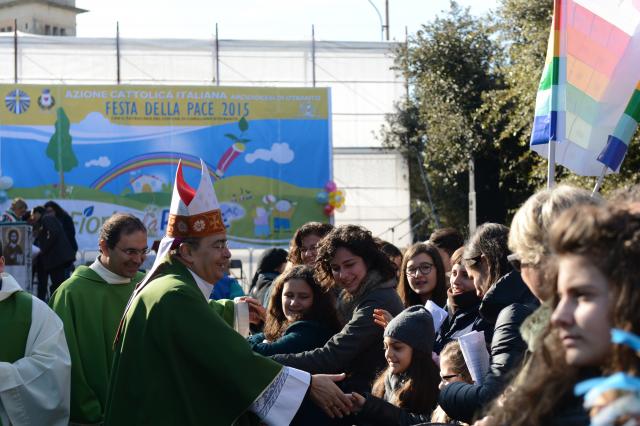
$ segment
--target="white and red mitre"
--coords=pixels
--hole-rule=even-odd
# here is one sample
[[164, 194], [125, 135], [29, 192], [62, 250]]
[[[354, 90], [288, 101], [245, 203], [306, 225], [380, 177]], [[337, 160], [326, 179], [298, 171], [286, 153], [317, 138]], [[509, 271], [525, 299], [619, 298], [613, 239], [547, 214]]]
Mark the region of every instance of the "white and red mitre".
[[181, 160], [178, 164], [172, 197], [166, 234], [162, 239], [153, 265], [137, 288], [134, 295], [144, 287], [159, 265], [174, 246], [176, 242], [189, 237], [204, 237], [215, 234], [225, 232], [224, 224], [216, 195], [210, 178], [209, 169], [201, 159], [201, 175], [199, 187], [195, 190], [184, 181]]
[[196, 191], [184, 181], [181, 162], [178, 164], [169, 215], [166, 236], [172, 238], [205, 237], [209, 235], [225, 232], [225, 228], [221, 212], [208, 169], [205, 163], [201, 159], [201, 179]]

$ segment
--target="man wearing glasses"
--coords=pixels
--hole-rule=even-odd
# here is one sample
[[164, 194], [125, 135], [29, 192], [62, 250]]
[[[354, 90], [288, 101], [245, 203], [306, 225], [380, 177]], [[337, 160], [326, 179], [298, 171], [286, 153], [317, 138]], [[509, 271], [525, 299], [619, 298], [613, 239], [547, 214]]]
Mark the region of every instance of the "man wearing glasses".
[[50, 306], [62, 319], [72, 361], [71, 406], [70, 424], [97, 424], [103, 421], [108, 382], [113, 359], [112, 343], [127, 303], [133, 292], [136, 283], [140, 282], [145, 276], [139, 270], [148, 252], [146, 227], [138, 218], [129, 214], [115, 214], [102, 225], [99, 241], [100, 254], [89, 267], [81, 266], [55, 291], [49, 302]]

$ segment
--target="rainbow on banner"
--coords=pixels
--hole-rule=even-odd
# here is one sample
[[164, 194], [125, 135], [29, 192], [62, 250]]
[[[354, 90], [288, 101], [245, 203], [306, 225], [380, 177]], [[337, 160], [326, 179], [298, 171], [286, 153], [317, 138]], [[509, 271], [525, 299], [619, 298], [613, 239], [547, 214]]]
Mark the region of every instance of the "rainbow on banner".
[[[100, 190], [106, 185], [118, 177], [127, 173], [147, 167], [151, 166], [166, 165], [173, 165], [177, 167], [178, 162], [182, 159], [183, 166], [201, 170], [200, 159], [197, 157], [183, 153], [167, 152], [157, 152], [131, 157], [126, 161], [116, 165], [100, 176], [91, 183], [89, 187]], [[209, 172], [213, 179], [218, 180], [219, 178], [213, 173], [210, 165], [208, 163]]]
[[614, 171], [618, 170], [637, 124], [639, 97], [637, 87], [640, 76], [638, 61], [640, 57], [640, 2], [633, 0], [606, 2], [595, 0], [555, 0], [553, 21], [546, 60], [538, 91], [531, 143], [533, 150], [546, 157], [549, 141], [556, 141], [556, 162], [569, 168], [579, 175], [599, 175], [604, 164]]

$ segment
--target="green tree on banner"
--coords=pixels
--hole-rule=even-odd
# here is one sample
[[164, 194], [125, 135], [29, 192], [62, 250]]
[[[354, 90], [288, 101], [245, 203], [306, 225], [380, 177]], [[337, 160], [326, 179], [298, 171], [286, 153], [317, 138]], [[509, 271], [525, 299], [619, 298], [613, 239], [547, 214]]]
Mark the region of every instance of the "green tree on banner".
[[59, 173], [60, 178], [59, 183], [59, 190], [60, 198], [65, 198], [64, 173], [70, 171], [78, 165], [78, 161], [72, 149], [72, 138], [70, 134], [70, 122], [63, 108], [57, 108], [57, 118], [55, 124], [55, 131], [50, 140], [47, 147], [46, 152], [47, 157], [53, 161], [55, 170]]

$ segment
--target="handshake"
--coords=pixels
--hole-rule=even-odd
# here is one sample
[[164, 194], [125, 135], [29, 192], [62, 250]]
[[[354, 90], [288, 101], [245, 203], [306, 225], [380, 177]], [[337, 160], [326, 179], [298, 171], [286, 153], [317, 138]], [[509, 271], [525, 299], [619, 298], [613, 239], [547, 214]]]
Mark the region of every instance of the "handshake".
[[310, 396], [314, 403], [318, 406], [331, 418], [341, 418], [350, 414], [359, 412], [363, 406], [366, 400], [362, 395], [354, 392], [346, 395], [336, 384], [347, 376], [343, 373], [338, 375], [322, 374], [318, 374], [312, 375], [310, 387]]

